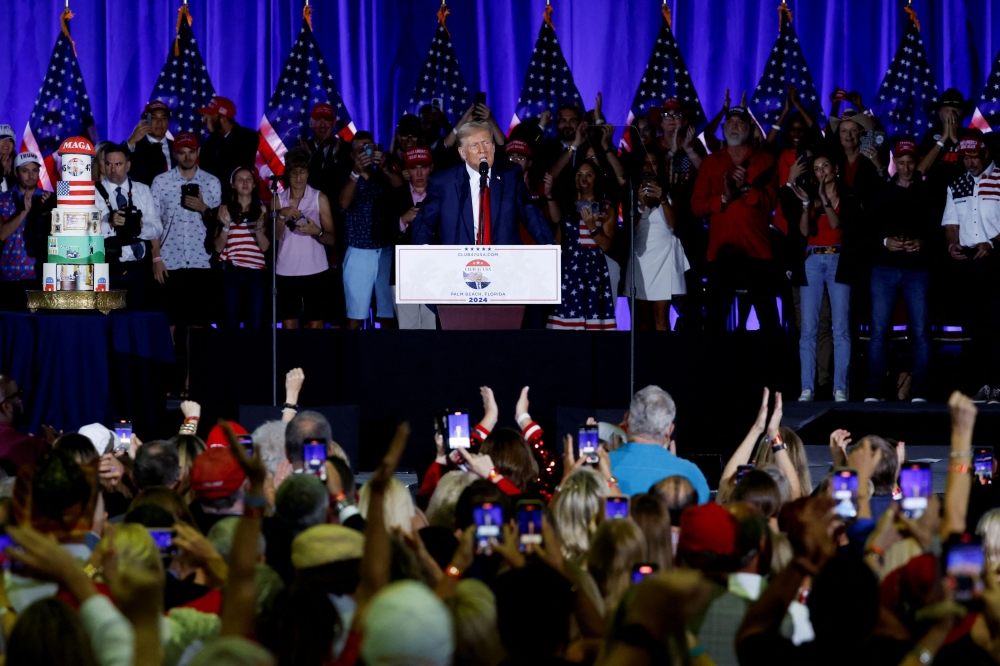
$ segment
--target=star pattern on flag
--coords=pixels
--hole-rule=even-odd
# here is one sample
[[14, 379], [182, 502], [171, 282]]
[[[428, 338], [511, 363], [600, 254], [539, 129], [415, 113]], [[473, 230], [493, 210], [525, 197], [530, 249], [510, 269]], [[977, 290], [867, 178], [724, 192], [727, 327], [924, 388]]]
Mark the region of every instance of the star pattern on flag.
[[182, 19], [176, 39], [171, 41], [166, 60], [148, 101], [162, 101], [171, 108], [169, 130], [173, 136], [181, 132], [190, 132], [200, 136], [207, 136], [207, 129], [196, 109], [206, 107], [216, 93], [190, 25], [187, 20]]
[[310, 113], [315, 104], [325, 102], [333, 105], [337, 118], [336, 131], [341, 134], [351, 123], [351, 118], [341, 98], [332, 75], [307, 21], [303, 20], [302, 28], [281, 71], [275, 91], [268, 104], [265, 115], [279, 140], [287, 146], [298, 144], [299, 140], [308, 138]]
[[778, 37], [770, 52], [761, 78], [748, 102], [751, 111], [762, 124], [766, 132], [770, 125], [775, 124], [784, 106], [789, 84], [796, 88], [801, 105], [809, 112], [820, 127], [825, 126], [826, 117], [822, 107], [822, 101], [816, 89], [791, 21], [782, 16]]
[[458, 63], [456, 54], [447, 29], [439, 22], [438, 26], [409, 101], [409, 113], [417, 114], [422, 106], [431, 104], [434, 99], [442, 99], [442, 109], [448, 117], [449, 123], [454, 125], [471, 105], [472, 97]]
[[907, 30], [871, 105], [872, 114], [883, 124], [889, 137], [900, 136], [918, 137], [933, 126], [933, 119], [927, 108], [930, 103], [938, 101], [938, 90], [934, 74], [927, 57], [919, 30], [913, 20], [909, 20]]
[[693, 84], [692, 78], [684, 61], [666, 17], [664, 17], [651, 55], [635, 94], [631, 107], [632, 118], [645, 114], [653, 107], [661, 105], [667, 98], [676, 97], [684, 107], [693, 111], [692, 125], [699, 128], [707, 122], [703, 108]]
[[554, 115], [559, 105], [572, 104], [582, 109], [582, 100], [552, 25], [547, 18], [541, 26], [532, 54], [519, 97], [516, 105], [513, 124], [517, 124], [523, 119], [540, 115], [544, 110], [550, 110]]
[[981, 114], [991, 128], [996, 129], [1000, 128], [1000, 53], [998, 53], [983, 89], [978, 99], [974, 100]]
[[43, 159], [53, 155], [65, 139], [76, 136], [90, 136], [93, 140], [96, 136], [90, 102], [72, 42], [65, 34], [59, 33], [38, 95], [28, 122], [26, 134], [30, 133], [36, 146], [25, 142], [28, 149], [37, 150]]

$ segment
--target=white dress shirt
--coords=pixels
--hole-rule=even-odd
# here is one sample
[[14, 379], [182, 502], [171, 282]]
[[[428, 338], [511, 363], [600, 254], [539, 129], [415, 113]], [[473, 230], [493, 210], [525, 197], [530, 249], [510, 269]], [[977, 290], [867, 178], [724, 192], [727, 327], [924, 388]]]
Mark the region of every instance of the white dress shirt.
[[[105, 238], [116, 235], [110, 223], [111, 212], [118, 209], [117, 202], [118, 191], [127, 198], [131, 186], [132, 202], [143, 213], [141, 230], [138, 238], [144, 240], [151, 240], [159, 238], [162, 232], [162, 226], [158, 201], [153, 196], [149, 187], [144, 184], [128, 179], [120, 186], [112, 182], [106, 177], [100, 182], [107, 192], [112, 207], [110, 211], [100, 192], [96, 192], [95, 204], [101, 213], [102, 233]], [[135, 257], [130, 246], [122, 246], [121, 262], [135, 261]]]
[[[472, 195], [472, 207], [474, 228], [473, 231], [473, 238], [478, 240], [480, 219], [480, 175], [478, 171], [474, 169], [466, 163], [467, 173], [468, 171]], [[488, 179], [492, 174], [492, 169], [490, 169]]]
[[992, 161], [977, 178], [966, 173], [959, 177], [948, 188], [945, 209], [941, 226], [959, 225], [959, 244], [964, 247], [973, 247], [980, 243], [986, 242], [993, 246], [991, 239], [1000, 235], [1000, 171]]

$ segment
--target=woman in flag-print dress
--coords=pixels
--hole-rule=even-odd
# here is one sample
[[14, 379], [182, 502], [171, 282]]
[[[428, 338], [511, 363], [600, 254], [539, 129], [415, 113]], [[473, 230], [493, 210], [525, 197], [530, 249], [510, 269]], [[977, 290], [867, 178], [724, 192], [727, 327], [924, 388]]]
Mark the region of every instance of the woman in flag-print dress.
[[562, 244], [562, 302], [549, 317], [547, 327], [552, 329], [573, 330], [616, 330], [615, 299], [612, 293], [608, 267], [604, 253], [610, 249], [616, 228], [616, 212], [610, 204], [594, 193], [598, 175], [595, 167], [590, 161], [585, 161], [576, 168], [574, 176], [576, 193], [572, 200], [562, 205], [561, 221], [556, 231], [556, 241]]

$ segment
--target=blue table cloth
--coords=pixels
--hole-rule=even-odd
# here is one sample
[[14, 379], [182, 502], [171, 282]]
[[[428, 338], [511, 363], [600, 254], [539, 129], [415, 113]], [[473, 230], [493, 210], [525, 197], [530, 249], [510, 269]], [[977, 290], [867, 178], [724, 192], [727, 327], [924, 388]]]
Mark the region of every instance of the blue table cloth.
[[90, 423], [98, 422], [110, 426], [115, 419], [131, 419], [135, 430], [141, 434], [155, 428], [163, 407], [164, 383], [175, 360], [167, 316], [159, 312], [121, 311], [105, 315], [98, 313], [54, 313], [0, 312], [0, 372], [11, 375], [22, 390], [29, 431], [38, 434], [43, 423], [68, 432]]

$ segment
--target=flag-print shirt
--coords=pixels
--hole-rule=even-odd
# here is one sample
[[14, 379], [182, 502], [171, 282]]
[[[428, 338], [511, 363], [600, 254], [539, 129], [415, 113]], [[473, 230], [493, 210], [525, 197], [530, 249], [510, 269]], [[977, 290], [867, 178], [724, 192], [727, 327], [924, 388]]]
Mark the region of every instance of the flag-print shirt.
[[[29, 256], [26, 250], [24, 239], [25, 221], [22, 221], [13, 234], [3, 243], [0, 258], [0, 281], [32, 280], [36, 278], [36, 258]], [[7, 191], [0, 193], [0, 218], [5, 222], [16, 216], [23, 207], [22, 202], [23, 198], [19, 189], [15, 187]], [[33, 198], [33, 206], [41, 205], [42, 190], [36, 188]]]
[[160, 253], [167, 270], [191, 268], [204, 269], [210, 268], [210, 255], [205, 248], [206, 229], [200, 213], [183, 207], [181, 189], [184, 184], [198, 184], [204, 203], [210, 208], [218, 207], [221, 200], [221, 185], [219, 179], [198, 167], [191, 181], [182, 177], [177, 167], [155, 177], [151, 188], [154, 197], [158, 201], [163, 230], [160, 236]]
[[973, 247], [980, 243], [987, 242], [992, 244], [992, 239], [1000, 235], [1000, 170], [991, 162], [979, 177], [974, 177], [967, 172], [956, 178], [948, 188], [942, 226], [959, 225], [959, 244], [965, 247]]

